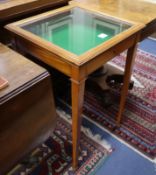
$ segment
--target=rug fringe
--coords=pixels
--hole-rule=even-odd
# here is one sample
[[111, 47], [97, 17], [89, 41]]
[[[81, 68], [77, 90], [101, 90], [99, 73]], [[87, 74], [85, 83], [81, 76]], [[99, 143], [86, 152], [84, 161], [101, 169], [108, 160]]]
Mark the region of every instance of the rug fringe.
[[103, 138], [98, 134], [93, 134], [92, 131], [88, 128], [82, 126], [81, 130], [82, 130], [83, 133], [91, 139], [92, 139], [98, 143], [103, 146], [109, 151], [111, 152], [112, 150], [111, 146], [105, 139], [101, 139]]
[[[83, 126], [81, 126], [81, 131], [88, 137], [93, 140], [97, 143], [104, 147], [110, 152], [112, 152], [112, 148], [110, 144], [98, 134], [94, 134], [90, 129]], [[71, 116], [64, 111], [60, 109], [57, 109], [57, 113], [58, 115], [69, 123], [71, 124], [72, 123]]]
[[104, 128], [100, 125], [97, 123], [93, 121], [89, 118], [87, 116], [83, 115], [84, 118], [95, 125], [96, 126], [103, 130], [104, 131], [109, 134], [114, 138], [118, 140], [118, 141], [122, 143], [137, 153], [144, 158], [148, 160], [156, 165], [156, 158], [154, 159], [151, 158], [142, 153], [138, 150], [132, 146], [122, 139], [117, 136], [111, 132]]

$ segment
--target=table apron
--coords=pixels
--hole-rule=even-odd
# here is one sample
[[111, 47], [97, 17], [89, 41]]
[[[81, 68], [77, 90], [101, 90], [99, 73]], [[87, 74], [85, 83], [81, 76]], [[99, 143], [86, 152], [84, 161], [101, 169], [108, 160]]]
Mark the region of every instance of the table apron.
[[26, 40], [18, 36], [14, 36], [14, 40], [15, 42], [14, 44], [17, 50], [23, 54], [28, 53], [34, 56], [39, 60], [54, 68], [55, 68], [64, 74], [71, 77], [72, 68], [71, 64], [65, 61], [64, 60], [64, 59], [60, 57], [46, 49], [41, 47], [34, 43]]
[[73, 78], [72, 72], [73, 74], [73, 68], [76, 68], [79, 74], [77, 80], [81, 80], [85, 78], [101, 66], [106, 63], [110, 60], [135, 44], [137, 35], [139, 34], [135, 34], [115, 45], [106, 51], [98, 55], [94, 58], [88, 61], [81, 65], [75, 65], [69, 62], [46, 49], [41, 47], [34, 43], [26, 40], [19, 36], [15, 35], [14, 36], [15, 43], [17, 48], [16, 49], [24, 53], [29, 53], [34, 56], [38, 59], [42, 61], [52, 67], [55, 68], [66, 75]]
[[[96, 70], [101, 66], [120, 54], [121, 53], [127, 49], [128, 49], [133, 46], [136, 42], [136, 38], [137, 38], [139, 34], [135, 34], [131, 36], [125, 40], [115, 45], [106, 51], [97, 56], [91, 60], [87, 62], [81, 66], [79, 67], [80, 73], [79, 71], [80, 76], [79, 74], [79, 80], [81, 80], [83, 79]], [[126, 61], [126, 56], [125, 59]]]

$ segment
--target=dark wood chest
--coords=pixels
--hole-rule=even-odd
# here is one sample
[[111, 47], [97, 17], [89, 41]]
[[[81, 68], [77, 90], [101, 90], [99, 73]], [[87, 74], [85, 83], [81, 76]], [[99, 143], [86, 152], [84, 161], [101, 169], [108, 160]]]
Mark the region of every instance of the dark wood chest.
[[48, 72], [44, 69], [20, 55], [10, 49], [4, 45], [0, 44], [0, 75], [4, 77], [8, 80], [9, 86], [1, 90], [0, 91], [0, 174], [2, 174], [11, 167], [20, 159], [37, 145], [45, 140], [51, 133], [55, 125], [56, 117], [54, 101], [53, 97], [50, 77]]

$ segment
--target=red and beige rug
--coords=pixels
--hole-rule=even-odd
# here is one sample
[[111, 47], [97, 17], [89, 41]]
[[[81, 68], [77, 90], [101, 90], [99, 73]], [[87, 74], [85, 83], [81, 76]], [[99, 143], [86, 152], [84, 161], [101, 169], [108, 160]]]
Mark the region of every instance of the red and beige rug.
[[[141, 83], [143, 87], [134, 87], [132, 91], [129, 91], [125, 111], [123, 115], [123, 119], [120, 128], [116, 127], [115, 122], [115, 117], [117, 113], [118, 109], [119, 102], [120, 92], [112, 88], [112, 93], [115, 99], [112, 106], [106, 110], [99, 102], [96, 93], [97, 92], [90, 92], [86, 90], [85, 96], [84, 113], [86, 116], [103, 127], [107, 129], [133, 146], [143, 153], [152, 158], [156, 158], [156, 56], [150, 54], [139, 50], [138, 51], [133, 72], [133, 76]], [[121, 67], [124, 67], [125, 59], [124, 53], [123, 55], [119, 56], [112, 60], [112, 62]]]
[[[113, 89], [112, 88], [111, 92], [114, 98], [113, 105], [107, 109], [104, 107], [99, 99], [101, 98], [99, 93], [97, 93], [96, 88], [92, 88], [95, 90], [89, 91], [86, 87], [85, 95], [85, 99], [83, 113], [86, 117], [102, 128], [104, 128], [115, 135], [131, 145], [133, 147], [149, 157], [153, 159], [156, 157], [156, 56], [150, 54], [142, 51], [138, 50], [134, 68], [133, 73], [133, 77], [135, 77], [141, 86], [134, 86], [133, 90], [129, 91], [125, 111], [123, 115], [123, 119], [121, 125], [121, 127], [117, 127], [115, 123], [115, 117], [117, 114], [118, 110], [120, 93], [119, 90]], [[122, 68], [124, 67], [125, 62], [125, 58], [124, 54], [112, 59], [112, 63]], [[61, 104], [61, 106], [64, 110], [68, 110]], [[68, 97], [63, 97], [66, 99]], [[94, 86], [94, 84], [91, 85]]]
[[[133, 76], [141, 83], [142, 87], [135, 86], [129, 93], [128, 96], [125, 111], [123, 115], [123, 119], [120, 127], [117, 127], [114, 120], [118, 110], [120, 91], [113, 89], [111, 92], [114, 97], [114, 101], [112, 106], [106, 109], [102, 105], [96, 92], [91, 92], [86, 89], [85, 94], [85, 98], [83, 114], [94, 123], [107, 130], [129, 144], [133, 147], [152, 159], [156, 158], [156, 57], [145, 52], [139, 50], [137, 54], [136, 60], [133, 72]], [[54, 133], [46, 142], [37, 148], [26, 158], [13, 169], [10, 173], [12, 175], [30, 174], [31, 175], [43, 175], [47, 174], [52, 175], [57, 175], [61, 174], [68, 175], [80, 175], [95, 174], [97, 168], [101, 166], [112, 150], [105, 142], [103, 147], [97, 140], [98, 136], [93, 136], [89, 130], [89, 136], [83, 133], [81, 134], [81, 144], [80, 148], [81, 154], [79, 158], [79, 169], [74, 173], [71, 166], [71, 125], [63, 119], [60, 118]], [[67, 113], [71, 113], [70, 106], [66, 103], [64, 99], [69, 99], [69, 95], [64, 91], [66, 95], [62, 95], [57, 104], [60, 106], [61, 110], [65, 110], [65, 117]], [[125, 58], [123, 53], [123, 55], [116, 57], [112, 62], [121, 67], [124, 67]]]
[[56, 128], [54, 132], [50, 138], [41, 145], [37, 147], [34, 151], [26, 157], [9, 172], [9, 175], [62, 175], [60, 174], [69, 175], [85, 175], [94, 174], [99, 167], [102, 166], [105, 160], [112, 151], [110, 145], [103, 141], [97, 138], [97, 134], [96, 136], [92, 135], [90, 131], [84, 128], [81, 135], [80, 150], [81, 153], [79, 157], [79, 165], [77, 170], [74, 172], [71, 166], [72, 159], [71, 155], [72, 151], [71, 134], [71, 125], [67, 121], [62, 118], [59, 118], [57, 124]]

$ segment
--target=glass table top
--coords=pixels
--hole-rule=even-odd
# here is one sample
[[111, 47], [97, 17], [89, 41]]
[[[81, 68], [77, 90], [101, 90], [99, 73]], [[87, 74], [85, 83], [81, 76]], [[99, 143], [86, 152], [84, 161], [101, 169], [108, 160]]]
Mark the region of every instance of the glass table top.
[[97, 14], [91, 12], [78, 7], [75, 7], [67, 11], [59, 14], [31, 23], [22, 26], [22, 28], [42, 38], [43, 39], [48, 41], [68, 51], [77, 55], [80, 55], [93, 48], [105, 42], [113, 37], [118, 34], [126, 30], [131, 27], [131, 25], [123, 22], [110, 19], [107, 19], [105, 16]]

